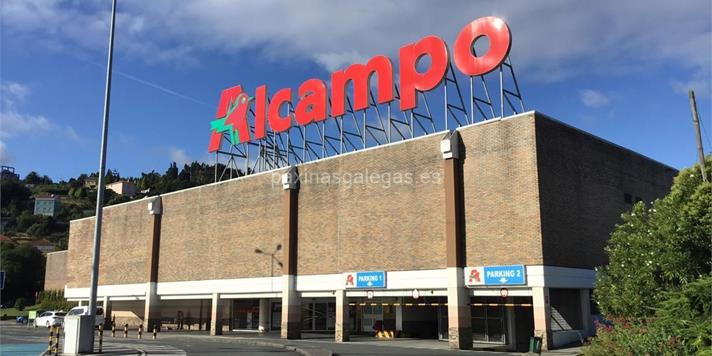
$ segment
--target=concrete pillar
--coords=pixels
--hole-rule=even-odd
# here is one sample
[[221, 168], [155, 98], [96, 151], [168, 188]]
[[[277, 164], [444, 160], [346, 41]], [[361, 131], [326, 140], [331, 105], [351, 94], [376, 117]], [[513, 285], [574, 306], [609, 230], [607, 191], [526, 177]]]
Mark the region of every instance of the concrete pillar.
[[223, 312], [224, 301], [220, 299], [220, 294], [214, 292], [212, 296], [211, 311], [211, 316], [210, 335], [222, 335], [223, 328], [222, 324]]
[[590, 289], [581, 289], [580, 292], [581, 314], [581, 319], [584, 337], [593, 336], [594, 332], [594, 327], [590, 307]]
[[403, 315], [402, 302], [403, 304], [402, 298], [399, 298], [399, 303], [400, 304], [395, 307], [396, 311], [396, 331], [401, 332], [403, 331]]
[[156, 292], [156, 282], [148, 282], [146, 285], [146, 291], [144, 309], [144, 313], [143, 326], [144, 330], [148, 331], [152, 331], [154, 327], [158, 330], [160, 327], [160, 319], [159, 298]]
[[301, 301], [296, 287], [297, 271], [297, 267], [298, 197], [299, 177], [296, 168], [291, 167], [282, 175], [283, 191], [283, 209], [282, 213], [284, 226], [284, 238], [283, 242], [284, 250], [284, 261], [283, 265], [281, 337], [285, 339], [301, 339]]
[[346, 342], [350, 340], [349, 310], [348, 299], [346, 296], [346, 291], [342, 289], [340, 290], [335, 290], [336, 304], [335, 338], [335, 342]]
[[102, 308], [104, 312], [104, 317], [105, 319], [104, 324], [104, 328], [107, 329], [107, 327], [111, 325], [112, 319], [112, 311], [111, 302], [108, 296], [103, 296], [102, 301]]
[[[516, 317], [515, 313], [516, 307], [505, 307], [507, 330], [507, 341], [508, 349], [512, 351], [516, 350], [517, 345], [516, 324], [515, 326]], [[506, 297], [506, 304], [514, 304], [514, 297]]]
[[265, 333], [269, 331], [270, 327], [269, 325], [270, 313], [270, 306], [269, 308], [270, 303], [269, 299], [265, 298], [261, 298], [259, 301], [259, 326], [258, 328], [261, 333]]
[[542, 350], [549, 350], [550, 347], [553, 347], [552, 343], [551, 324], [551, 316], [549, 292], [549, 288], [545, 287], [532, 287], [532, 295], [534, 323], [534, 335], [542, 338]]
[[156, 284], [158, 280], [159, 254], [162, 211], [162, 200], [159, 195], [150, 200], [148, 204], [148, 212], [153, 218], [153, 224], [152, 233], [148, 241], [148, 259], [146, 269], [146, 277], [147, 281], [144, 311], [143, 327], [147, 332], [153, 330], [153, 328], [160, 329], [160, 299], [157, 294], [156, 289]]
[[447, 290], [448, 312], [448, 340], [451, 348], [467, 350], [472, 348], [472, 328], [469, 291], [464, 284], [463, 268], [465, 264], [465, 230], [462, 164], [460, 157], [460, 137], [457, 130], [446, 134], [441, 141], [440, 147], [443, 159], [445, 199], [445, 230], [447, 275], [448, 285]]

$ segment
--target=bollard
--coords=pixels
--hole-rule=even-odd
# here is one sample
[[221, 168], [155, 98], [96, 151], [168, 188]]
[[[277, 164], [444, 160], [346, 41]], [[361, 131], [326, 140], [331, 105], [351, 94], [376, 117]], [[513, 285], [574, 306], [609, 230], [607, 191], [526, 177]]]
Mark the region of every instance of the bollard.
[[142, 337], [143, 325], [139, 325], [138, 334], [138, 339], [142, 339]]
[[55, 356], [57, 356], [59, 355], [60, 345], [61, 327], [62, 326], [58, 327], [57, 326], [56, 339], [54, 353]]
[[152, 336], [153, 340], [156, 340], [157, 332], [155, 325], [153, 328], [153, 334]]
[[52, 327], [50, 327], [49, 330], [50, 330], [49, 337], [49, 342], [47, 352], [48, 354], [52, 352], [53, 341], [54, 337], [53, 331], [54, 331]]
[[115, 325], [112, 323], [111, 331], [112, 337], [115, 337]]
[[104, 331], [103, 327], [103, 323], [99, 325], [99, 353], [103, 352], [102, 351], [103, 343], [103, 331]]
[[128, 324], [125, 324], [124, 327], [124, 338], [127, 338], [128, 336]]

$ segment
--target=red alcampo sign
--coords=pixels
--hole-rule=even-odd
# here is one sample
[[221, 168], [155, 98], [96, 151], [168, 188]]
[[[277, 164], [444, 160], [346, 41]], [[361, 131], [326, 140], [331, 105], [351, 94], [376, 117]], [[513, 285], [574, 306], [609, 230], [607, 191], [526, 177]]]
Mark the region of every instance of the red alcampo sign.
[[[215, 120], [211, 121], [211, 135], [208, 152], [219, 151], [222, 134], [229, 131], [231, 143], [236, 144], [264, 138], [267, 124], [276, 134], [290, 129], [294, 121], [301, 126], [327, 119], [327, 87], [324, 81], [314, 78], [305, 81], [298, 87], [298, 101], [292, 114], [283, 115], [281, 108], [292, 102], [293, 94], [291, 88], [283, 88], [274, 93], [268, 102], [267, 85], [257, 87], [253, 99], [239, 85], [223, 90], [220, 97]], [[508, 55], [511, 47], [511, 33], [504, 20], [494, 17], [484, 17], [473, 21], [462, 28], [454, 43], [453, 54], [454, 64], [460, 72], [468, 76], [484, 75], [498, 68]], [[426, 92], [436, 88], [443, 80], [449, 65], [449, 50], [444, 40], [431, 34], [416, 42], [402, 46], [399, 52], [400, 110], [405, 111], [417, 107], [417, 91]], [[388, 56], [376, 55], [365, 64], [354, 64], [345, 69], [333, 72], [331, 76], [331, 118], [345, 115], [345, 88], [350, 80], [353, 85], [354, 111], [368, 108], [369, 82], [372, 75], [377, 75], [377, 103], [384, 104], [394, 100], [393, 65]], [[474, 42], [483, 35], [489, 39], [489, 49], [484, 55], [476, 56], [473, 50]], [[254, 135], [250, 131], [246, 113], [254, 100]], [[423, 73], [417, 70], [417, 62], [424, 56], [429, 56], [431, 64]]]

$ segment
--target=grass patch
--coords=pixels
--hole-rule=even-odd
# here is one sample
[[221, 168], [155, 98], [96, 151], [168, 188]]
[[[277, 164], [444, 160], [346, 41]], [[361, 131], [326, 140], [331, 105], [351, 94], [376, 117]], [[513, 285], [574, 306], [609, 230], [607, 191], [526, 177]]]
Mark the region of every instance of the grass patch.
[[20, 311], [13, 307], [14, 308], [4, 308], [0, 309], [0, 316], [4, 316], [7, 315], [7, 318], [11, 318], [13, 319], [20, 315], [24, 316], [28, 316], [29, 311], [34, 310], [39, 310], [41, 306], [40, 304], [30, 306], [26, 307], [23, 311]]

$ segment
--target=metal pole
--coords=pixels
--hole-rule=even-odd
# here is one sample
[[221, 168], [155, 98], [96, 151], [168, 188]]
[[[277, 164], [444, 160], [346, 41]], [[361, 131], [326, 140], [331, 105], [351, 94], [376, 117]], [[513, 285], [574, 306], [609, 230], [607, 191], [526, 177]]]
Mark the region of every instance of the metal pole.
[[707, 182], [707, 179], [705, 165], [705, 160], [700, 128], [699, 119], [697, 109], [696, 101], [694, 91], [690, 90], [688, 93], [689, 95], [693, 121], [695, 129], [698, 155], [700, 166], [703, 182]]
[[[95, 227], [93, 241], [92, 266], [88, 315], [92, 316], [92, 325], [94, 324], [96, 309], [100, 250], [103, 204], [105, 185], [105, 178], [108, 125], [109, 121], [110, 97], [112, 72], [113, 52], [116, 8], [116, 0], [112, 0], [112, 12], [110, 26], [109, 49], [107, 63], [106, 80], [103, 117], [100, 158], [100, 167], [98, 179], [97, 196], [95, 219]], [[94, 335], [92, 332], [92, 340]]]

